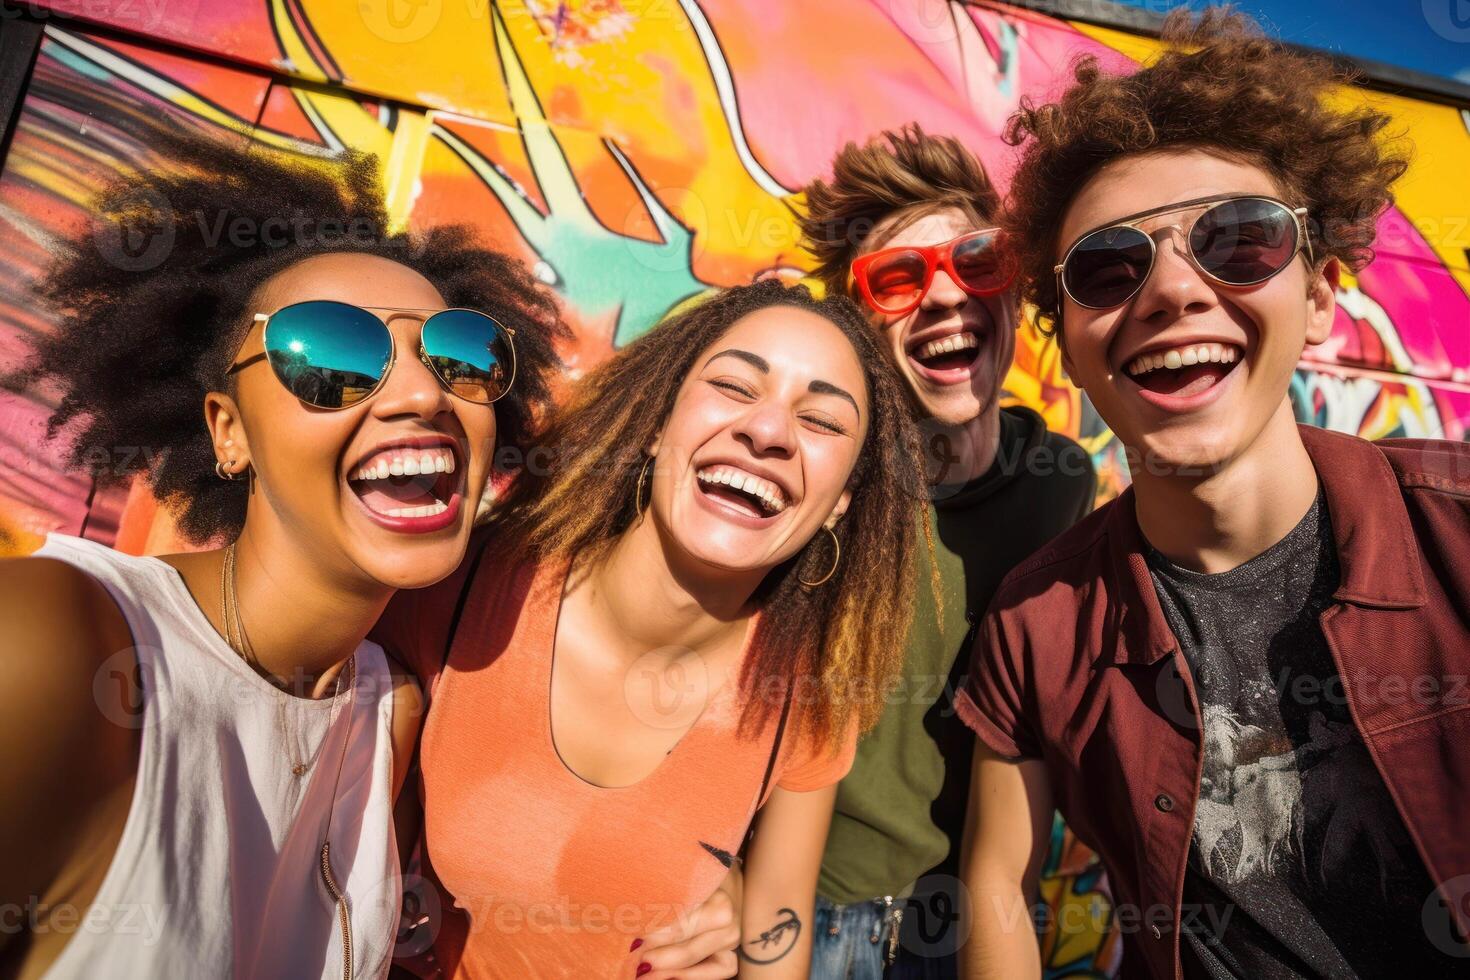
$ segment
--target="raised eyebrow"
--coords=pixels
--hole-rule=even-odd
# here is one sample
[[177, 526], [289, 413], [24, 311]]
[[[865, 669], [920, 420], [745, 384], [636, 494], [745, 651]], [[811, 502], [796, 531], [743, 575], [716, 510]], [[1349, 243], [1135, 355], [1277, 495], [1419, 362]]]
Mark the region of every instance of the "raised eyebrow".
[[706, 365], [721, 357], [730, 356], [744, 361], [763, 373], [768, 374], [770, 370], [769, 363], [758, 355], [744, 350], [731, 348], [721, 351], [713, 355], [706, 361]]
[[813, 393], [831, 395], [846, 399], [850, 404], [861, 419], [861, 412], [853, 396], [845, 390], [829, 382], [819, 379], [809, 382], [809, 390]]

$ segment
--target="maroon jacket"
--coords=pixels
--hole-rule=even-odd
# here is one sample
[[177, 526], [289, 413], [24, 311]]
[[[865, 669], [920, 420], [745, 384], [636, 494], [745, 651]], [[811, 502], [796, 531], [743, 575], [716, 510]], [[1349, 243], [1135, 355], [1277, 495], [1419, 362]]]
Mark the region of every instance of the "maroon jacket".
[[[1149, 571], [1130, 489], [1018, 566], [1002, 585], [977, 635], [969, 677], [957, 709], [981, 740], [1002, 756], [1044, 760], [1059, 810], [1078, 837], [1099, 853], [1109, 872], [1124, 949], [1124, 976], [1179, 976], [1179, 916], [1202, 764], [1201, 721], [1187, 664], [1161, 610]], [[1470, 443], [1397, 440], [1376, 443], [1303, 426], [1300, 435], [1322, 482], [1341, 567], [1341, 582], [1320, 623], [1343, 681], [1350, 713], [1439, 893], [1450, 906], [1462, 937], [1470, 933], [1470, 544]]]

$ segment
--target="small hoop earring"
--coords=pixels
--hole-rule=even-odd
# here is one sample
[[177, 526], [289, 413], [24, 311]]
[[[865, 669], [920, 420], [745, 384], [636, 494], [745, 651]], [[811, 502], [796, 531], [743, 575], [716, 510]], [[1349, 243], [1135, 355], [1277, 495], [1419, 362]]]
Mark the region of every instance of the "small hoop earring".
[[[219, 479], [227, 481], [234, 481], [239, 479], [242, 474], [229, 471], [226, 468], [226, 461], [217, 461], [214, 468], [216, 474]], [[229, 460], [228, 463], [232, 465], [235, 460]]]
[[641, 514], [647, 505], [643, 498], [645, 484], [648, 476], [649, 468], [654, 461], [653, 457], [648, 457], [642, 467], [635, 492], [635, 512]]
[[808, 588], [814, 588], [825, 583], [833, 577], [840, 563], [840, 542], [832, 528], [824, 526], [823, 528], [830, 536], [833, 542], [834, 550], [834, 557], [831, 567], [823, 577], [815, 581], [808, 581], [797, 576], [799, 584]]

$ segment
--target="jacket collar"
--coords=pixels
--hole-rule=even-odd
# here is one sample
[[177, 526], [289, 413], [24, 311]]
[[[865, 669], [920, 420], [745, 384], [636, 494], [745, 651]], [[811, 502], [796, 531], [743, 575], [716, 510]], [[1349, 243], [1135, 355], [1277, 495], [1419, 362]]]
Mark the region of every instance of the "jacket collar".
[[[1407, 609], [1422, 607], [1428, 600], [1416, 541], [1397, 477], [1384, 454], [1368, 440], [1308, 426], [1298, 426], [1302, 441], [1319, 477], [1330, 517], [1342, 578], [1334, 596], [1339, 601], [1372, 608]], [[1113, 581], [1108, 584], [1121, 614], [1121, 636], [1112, 656], [1115, 663], [1151, 664], [1173, 653], [1176, 642], [1159, 602], [1146, 559], [1147, 546], [1136, 519], [1134, 491], [1130, 486], [1115, 502], [1107, 521], [1107, 544]]]

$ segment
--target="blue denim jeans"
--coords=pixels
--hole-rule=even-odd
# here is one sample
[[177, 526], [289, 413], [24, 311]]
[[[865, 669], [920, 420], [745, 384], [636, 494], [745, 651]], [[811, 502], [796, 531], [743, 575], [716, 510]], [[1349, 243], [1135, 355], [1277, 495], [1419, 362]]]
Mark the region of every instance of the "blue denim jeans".
[[[901, 943], [896, 944], [896, 956], [891, 966], [885, 968], [896, 918], [881, 899], [839, 907], [817, 895], [810, 980], [956, 980], [957, 964], [954, 955], [933, 957], [917, 955]], [[893, 903], [901, 908], [906, 905], [903, 899]]]

